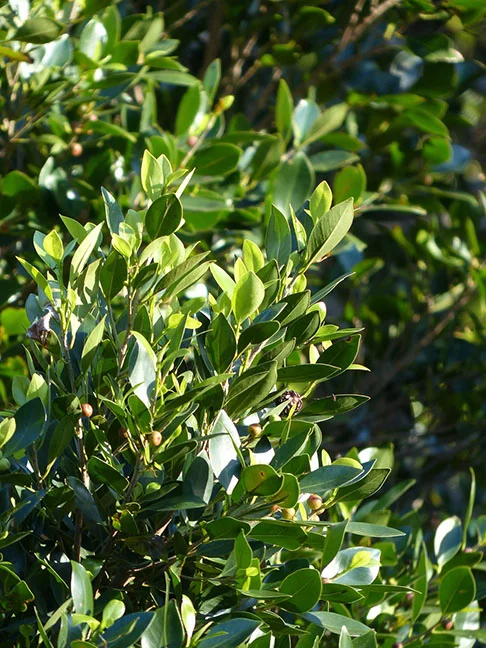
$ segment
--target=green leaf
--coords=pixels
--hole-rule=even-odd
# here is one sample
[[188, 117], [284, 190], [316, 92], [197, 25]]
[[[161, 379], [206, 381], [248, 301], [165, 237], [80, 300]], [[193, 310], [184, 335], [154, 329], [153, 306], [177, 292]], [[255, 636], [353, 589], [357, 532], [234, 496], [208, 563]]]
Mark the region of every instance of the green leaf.
[[320, 110], [318, 105], [313, 101], [304, 99], [299, 101], [292, 115], [292, 128], [294, 136], [294, 143], [297, 147], [304, 141], [312, 126], [320, 115]]
[[237, 348], [235, 335], [231, 326], [223, 314], [219, 313], [213, 320], [206, 335], [206, 350], [214, 368], [219, 373], [224, 373], [230, 366], [235, 357]]
[[18, 257], [16, 258], [34, 280], [37, 284], [40, 289], [45, 293], [51, 303], [55, 301], [54, 300], [51, 288], [48, 282], [42, 274], [32, 265], [28, 262]]
[[210, 270], [216, 282], [226, 295], [231, 299], [236, 285], [235, 281], [231, 277], [226, 271], [216, 264], [211, 264]]
[[204, 113], [207, 108], [207, 98], [202, 94], [200, 85], [193, 85], [188, 88], [180, 102], [177, 112], [175, 128], [175, 132], [179, 136], [189, 133], [191, 127]]
[[155, 354], [149, 342], [138, 332], [132, 330], [132, 335], [135, 339], [135, 343], [131, 351], [129, 361], [129, 381], [134, 390], [134, 392], [147, 407], [150, 407], [152, 394], [155, 387], [157, 362]]
[[330, 108], [323, 111], [312, 124], [307, 133], [301, 145], [306, 146], [313, 142], [338, 129], [342, 124], [345, 118], [349, 108], [347, 103], [341, 103], [330, 107]]
[[143, 156], [141, 170], [141, 181], [143, 189], [151, 200], [156, 200], [162, 193], [164, 189], [166, 180], [164, 176], [164, 171], [161, 163], [147, 149]]
[[[15, 421], [15, 432], [5, 444], [3, 450], [4, 456], [10, 456], [18, 451], [26, 448], [37, 440], [41, 433], [45, 424], [46, 416], [44, 407], [40, 398], [36, 398], [27, 402], [17, 410], [14, 417]], [[10, 427], [8, 432], [12, 432]]]
[[211, 143], [201, 150], [198, 150], [193, 157], [191, 163], [196, 169], [196, 174], [204, 176], [224, 176], [234, 171], [238, 164], [242, 152], [240, 148], [232, 144], [226, 143]]
[[279, 266], [285, 265], [289, 259], [292, 248], [292, 241], [289, 223], [283, 214], [273, 205], [266, 232], [265, 245], [268, 259], [276, 259]]
[[322, 181], [316, 188], [312, 194], [309, 205], [309, 210], [314, 223], [324, 216], [329, 210], [331, 206], [333, 198], [331, 189], [326, 181]]
[[278, 87], [275, 111], [275, 117], [277, 129], [285, 142], [289, 140], [291, 133], [291, 124], [293, 109], [293, 100], [291, 92], [285, 80], [284, 79], [280, 79]]
[[86, 520], [89, 520], [99, 524], [102, 520], [93, 496], [83, 483], [77, 478], [73, 476], [66, 477], [66, 482], [75, 494], [76, 501], [76, 505], [82, 512]]
[[95, 248], [99, 243], [101, 239], [101, 231], [103, 226], [102, 222], [92, 229], [78, 247], [72, 258], [70, 270], [70, 280], [71, 282], [79, 276], [87, 264], [92, 253]]
[[276, 177], [273, 188], [273, 200], [275, 205], [282, 213], [288, 217], [290, 213], [290, 204], [296, 212], [307, 199], [314, 184], [314, 172], [307, 157], [303, 152], [299, 151], [292, 159], [284, 162], [281, 166]]
[[240, 445], [240, 440], [238, 432], [234, 424], [226, 412], [223, 409], [218, 415], [211, 430], [211, 437], [209, 440], [209, 455], [210, 461], [214, 474], [228, 494], [231, 494], [238, 481], [241, 466], [239, 460], [238, 449]]
[[128, 273], [127, 262], [121, 255], [114, 250], [112, 250], [101, 265], [100, 274], [100, 281], [104, 296], [109, 301], [115, 298], [122, 289], [127, 279]]
[[87, 338], [83, 347], [81, 359], [81, 368], [83, 372], [86, 372], [90, 367], [94, 357], [100, 346], [103, 336], [105, 321], [107, 316], [104, 316], [93, 329]]
[[233, 313], [238, 324], [252, 315], [258, 309], [264, 298], [265, 294], [265, 289], [261, 280], [252, 272], [248, 272], [236, 284], [231, 300]]
[[36, 185], [29, 176], [22, 172], [17, 170], [13, 170], [5, 175], [1, 184], [1, 193], [6, 196], [13, 197], [24, 195], [36, 190]]
[[360, 536], [365, 536], [383, 538], [405, 536], [406, 534], [402, 531], [389, 527], [377, 524], [358, 522], [349, 522], [346, 531]]
[[296, 476], [290, 473], [283, 473], [283, 482], [278, 492], [272, 497], [272, 501], [284, 508], [292, 508], [297, 505], [299, 499], [300, 493], [299, 483]]
[[238, 535], [235, 540], [234, 551], [235, 558], [236, 564], [238, 569], [247, 569], [251, 565], [253, 554], [249, 544], [242, 530], [241, 529]]
[[129, 132], [124, 128], [116, 124], [105, 121], [99, 120], [97, 121], [89, 122], [89, 129], [104, 134], [109, 135], [127, 140], [132, 143], [136, 143], [136, 136]]
[[52, 230], [50, 233], [45, 236], [43, 243], [44, 250], [54, 259], [59, 262], [63, 259], [64, 249], [62, 241], [60, 237], [56, 231]]
[[91, 478], [100, 483], [105, 484], [109, 487], [114, 489], [118, 493], [123, 493], [128, 485], [126, 478], [117, 470], [108, 463], [95, 456], [91, 456], [88, 462], [88, 471]]
[[335, 416], [350, 411], [363, 404], [369, 400], [369, 396], [340, 394], [316, 399], [306, 404], [302, 410], [298, 415], [299, 420], [303, 420], [315, 423], [326, 421]]
[[238, 342], [238, 351], [240, 352], [250, 345], [255, 345], [260, 344], [269, 339], [280, 329], [280, 323], [273, 321], [266, 322], [260, 322], [252, 324], [241, 332]]
[[121, 617], [102, 634], [98, 639], [100, 645], [106, 648], [131, 648], [140, 638], [149, 625], [153, 617], [153, 612], [138, 612]]
[[3, 419], [0, 423], [0, 449], [11, 439], [15, 432], [16, 428], [16, 423], [15, 418], [7, 418]]
[[220, 59], [214, 59], [207, 67], [202, 82], [208, 96], [210, 104], [213, 102], [218, 89], [221, 78], [221, 63]]
[[263, 464], [256, 464], [245, 468], [241, 474], [240, 481], [246, 492], [251, 495], [258, 495], [268, 497], [276, 494], [282, 486], [283, 477], [276, 472], [271, 466]]
[[353, 648], [353, 643], [346, 626], [342, 626], [339, 642], [339, 648]]
[[387, 478], [390, 472], [390, 468], [377, 468], [371, 470], [366, 476], [357, 483], [350, 484], [341, 488], [340, 489], [337, 497], [337, 501], [346, 501], [361, 500], [369, 497], [379, 490], [383, 485]]
[[318, 363], [323, 363], [328, 365], [332, 365], [339, 368], [339, 373], [344, 372], [355, 360], [358, 353], [361, 337], [360, 335], [354, 335], [339, 341], [333, 342], [331, 346], [321, 353], [318, 359]]
[[269, 395], [270, 390], [274, 387], [277, 377], [277, 367], [275, 362], [268, 362], [256, 366], [243, 373], [232, 382], [226, 400], [225, 407], [229, 415], [233, 417], [242, 414], [247, 410], [254, 407]]
[[260, 143], [251, 161], [252, 175], [252, 179], [255, 181], [260, 181], [267, 178], [268, 176], [280, 163], [284, 148], [284, 144], [282, 138], [274, 138]]
[[301, 527], [294, 525], [289, 521], [271, 520], [268, 519], [256, 524], [249, 534], [250, 537], [263, 542], [268, 545], [272, 546], [283, 547], [290, 550], [294, 550], [303, 545], [306, 539], [306, 534]]
[[304, 476], [300, 481], [300, 487], [301, 491], [322, 496], [328, 491], [344, 485], [356, 477], [361, 473], [360, 469], [344, 465], [336, 464], [322, 467]]
[[22, 52], [17, 51], [9, 47], [4, 46], [0, 44], [0, 56], [1, 56], [13, 61], [17, 61], [31, 63], [33, 62], [31, 57], [26, 54]]
[[307, 261], [308, 265], [330, 254], [333, 249], [340, 243], [349, 230], [353, 221], [353, 199], [351, 198], [339, 204], [334, 207], [316, 223], [309, 237], [306, 253]]
[[102, 620], [102, 627], [105, 628], [110, 627], [117, 620], [122, 617], [125, 611], [125, 604], [121, 600], [113, 599], [105, 605], [103, 609]]
[[143, 631], [141, 639], [141, 644], [142, 648], [178, 648], [184, 645], [184, 629], [179, 611], [175, 600], [170, 600], [168, 604], [156, 610], [152, 617], [149, 625]]
[[283, 601], [280, 604], [281, 608], [297, 613], [309, 612], [318, 602], [321, 595], [321, 578], [318, 570], [307, 568], [302, 568], [288, 575], [282, 582], [279, 588], [279, 592], [290, 595], [292, 599]]
[[261, 624], [261, 621], [257, 620], [242, 618], [234, 618], [227, 621], [217, 623], [205, 632], [204, 638], [199, 641], [197, 645], [198, 648], [239, 648]]
[[145, 219], [145, 224], [147, 232], [151, 240], [164, 236], [170, 235], [178, 229], [182, 222], [182, 204], [174, 193], [170, 193], [162, 196], [154, 201], [147, 211]]
[[242, 530], [247, 536], [251, 528], [249, 523], [227, 516], [222, 518], [216, 519], [204, 524], [204, 529], [209, 535], [211, 539], [234, 539]]
[[345, 151], [338, 150], [326, 151], [314, 154], [310, 158], [310, 162], [316, 172], [323, 173], [327, 173], [336, 169], [358, 162], [360, 158], [356, 154]]
[[407, 110], [402, 117], [399, 118], [403, 123], [415, 126], [424, 132], [439, 136], [448, 137], [449, 133], [447, 128], [443, 122], [426, 110], [421, 108], [415, 108], [412, 110]]
[[322, 612], [316, 611], [307, 613], [303, 616], [306, 620], [334, 633], [339, 635], [343, 626], [345, 627], [350, 635], [354, 637], [360, 636], [370, 632], [370, 628], [363, 624], [351, 618], [338, 614], [330, 612]]
[[416, 570], [415, 577], [413, 583], [414, 589], [418, 590], [414, 595], [412, 606], [412, 620], [414, 624], [420, 615], [427, 598], [428, 588], [427, 566], [428, 560], [425, 544], [422, 544], [422, 549]]
[[252, 272], [257, 273], [260, 269], [264, 267], [265, 263], [264, 257], [262, 252], [259, 246], [249, 239], [245, 239], [243, 243], [242, 252], [243, 250], [243, 260], [247, 269]]
[[300, 383], [319, 382], [327, 380], [339, 372], [338, 368], [331, 365], [321, 363], [313, 364], [292, 365], [278, 369], [278, 381], [286, 383]]
[[93, 594], [91, 582], [87, 571], [81, 564], [72, 560], [71, 563], [72, 570], [71, 577], [71, 593], [75, 610], [78, 614], [82, 614], [90, 616], [93, 614], [94, 606]]
[[467, 607], [474, 599], [476, 595], [476, 582], [469, 567], [459, 566], [447, 572], [442, 578], [439, 585], [439, 599], [441, 610], [443, 614], [449, 614], [460, 611]]
[[13, 40], [37, 44], [41, 44], [48, 43], [55, 40], [60, 34], [62, 30], [62, 25], [59, 23], [47, 17], [38, 16], [27, 20], [19, 27], [14, 36]]
[[437, 528], [434, 538], [434, 551], [440, 568], [458, 553], [461, 547], [463, 534], [461, 520], [455, 516], [446, 519], [441, 522]]
[[335, 201], [339, 203], [349, 198], [353, 198], [355, 203], [359, 201], [363, 194], [366, 188], [366, 175], [362, 166], [358, 164], [359, 165], [346, 167], [337, 173], [334, 179], [333, 190]]

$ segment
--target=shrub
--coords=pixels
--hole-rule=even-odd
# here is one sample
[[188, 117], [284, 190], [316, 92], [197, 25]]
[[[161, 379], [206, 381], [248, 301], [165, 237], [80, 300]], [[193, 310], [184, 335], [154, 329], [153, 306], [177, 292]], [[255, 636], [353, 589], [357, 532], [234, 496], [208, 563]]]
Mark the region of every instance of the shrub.
[[417, 510], [394, 514], [390, 507], [413, 483], [408, 481], [378, 495], [393, 465], [392, 447], [354, 449], [334, 460], [323, 448], [320, 424], [365, 402], [366, 396], [332, 393], [315, 399], [314, 388], [349, 370], [363, 370], [356, 361], [360, 340], [359, 331], [326, 323], [325, 300], [339, 279], [313, 293], [307, 288], [307, 271], [332, 253], [351, 227], [354, 213], [352, 198], [336, 204], [325, 181], [312, 192], [308, 210], [299, 217], [289, 208], [289, 221], [274, 205], [267, 225], [264, 248], [246, 239], [229, 271], [196, 243], [184, 243], [180, 235], [185, 215], [182, 201], [191, 175], [184, 169], [174, 170], [168, 158], [144, 153], [141, 180], [151, 199], [147, 209], [123, 211], [109, 192], [102, 190], [107, 223], [81, 223], [63, 217], [69, 238], [54, 230], [34, 238], [41, 267], [19, 260], [38, 287], [25, 301], [29, 324], [25, 354], [30, 377], [15, 376], [12, 391], [17, 407], [0, 423], [2, 516], [1, 611], [3, 645], [32, 646], [175, 647], [299, 646], [455, 645], [470, 646], [481, 637], [474, 568], [481, 569], [484, 519], [471, 520], [475, 488], [472, 480], [470, 503], [463, 520], [448, 518], [438, 526], [434, 540], [434, 562], [429, 558]]
[[[143, 149], [167, 156], [174, 168], [191, 159], [204, 174], [192, 178], [183, 197], [186, 221], [184, 234], [201, 241], [224, 263], [248, 236], [260, 246], [273, 201], [287, 217], [289, 201], [297, 212], [305, 205], [315, 184], [327, 180], [339, 201], [354, 197], [357, 217], [355, 226], [326, 267], [328, 280], [353, 271], [355, 275], [334, 290], [331, 318], [368, 330], [361, 361], [373, 367], [373, 374], [360, 374], [359, 389], [374, 396], [364, 408], [327, 428], [337, 452], [359, 438], [362, 445], [392, 441], [399, 447], [401, 472], [415, 476], [420, 469], [425, 490], [441, 486], [439, 496], [452, 501], [456, 487], [450, 476], [471, 462], [480, 467], [484, 461], [483, 443], [485, 383], [481, 366], [485, 316], [483, 246], [481, 237], [484, 179], [479, 163], [483, 130], [481, 126], [484, 40], [481, 20], [485, 8], [476, 0], [376, 2], [354, 4], [335, 0], [324, 7], [302, 1], [253, 3], [230, 0], [166, 3], [165, 14], [153, 12], [151, 3], [55, 2], [33, 1], [30, 8], [23, 2], [7, 2], [0, 12], [3, 66], [0, 72], [2, 154], [0, 158], [2, 208], [0, 282], [0, 402], [8, 407], [13, 375], [28, 375], [18, 346], [26, 324], [22, 307], [33, 285], [19, 269], [15, 256], [33, 260], [32, 230], [47, 233], [58, 224], [58, 212], [83, 224], [100, 220], [103, 208], [98, 188], [103, 183], [124, 208], [146, 205], [139, 179]], [[352, 389], [344, 374], [341, 389]], [[310, 285], [322, 278], [309, 276]]]

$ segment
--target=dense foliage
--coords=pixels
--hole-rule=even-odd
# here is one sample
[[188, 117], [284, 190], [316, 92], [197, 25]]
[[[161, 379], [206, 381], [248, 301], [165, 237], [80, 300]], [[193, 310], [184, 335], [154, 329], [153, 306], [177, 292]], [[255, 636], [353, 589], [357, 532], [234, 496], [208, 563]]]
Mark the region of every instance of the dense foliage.
[[[1, 197], [0, 242], [0, 428], [2, 645], [145, 646], [313, 646], [472, 645], [481, 637], [478, 601], [484, 598], [485, 516], [475, 517], [475, 478], [468, 466], [484, 466], [485, 356], [484, 176], [480, 168], [484, 38], [483, 3], [476, 0], [356, 2], [172, 2], [154, 10], [147, 3], [8, 2], [0, 8]], [[378, 493], [393, 466], [395, 485]]]

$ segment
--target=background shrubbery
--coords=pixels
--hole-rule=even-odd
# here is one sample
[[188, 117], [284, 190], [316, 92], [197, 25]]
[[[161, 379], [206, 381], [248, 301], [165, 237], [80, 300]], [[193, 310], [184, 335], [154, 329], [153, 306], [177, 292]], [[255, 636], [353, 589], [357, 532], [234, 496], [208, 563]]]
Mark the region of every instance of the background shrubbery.
[[[165, 191], [179, 192], [179, 201], [164, 207], [163, 228], [153, 214], [145, 224], [144, 242], [175, 231], [189, 254], [191, 244], [239, 281], [247, 270], [260, 270], [253, 257], [260, 248], [284, 266], [293, 250], [289, 276], [299, 270], [299, 253], [318, 219], [308, 202], [316, 186], [330, 185], [335, 205], [354, 198], [353, 228], [326, 259], [309, 267], [306, 283], [300, 278], [291, 290], [317, 292], [335, 280], [334, 289], [325, 295], [326, 325], [364, 331], [363, 342], [350, 370], [315, 388], [314, 396], [332, 399], [332, 394], [368, 394], [371, 400], [343, 416], [320, 423], [325, 449], [334, 460], [340, 454], [365, 462], [377, 453], [387, 470], [396, 461], [391, 479], [402, 484], [360, 509], [363, 517], [387, 507], [402, 493], [392, 518], [385, 512], [379, 522], [411, 531], [407, 546], [381, 541], [384, 581], [414, 587], [425, 572], [433, 584], [425, 612], [433, 616], [418, 633], [437, 623], [437, 581], [421, 548], [421, 528], [428, 544], [439, 522], [452, 548], [445, 559], [436, 546], [435, 565], [467, 569], [481, 558], [461, 551], [484, 542], [484, 517], [467, 531], [471, 465], [478, 470], [477, 506], [484, 504], [485, 353], [484, 178], [481, 168], [484, 140], [483, 3], [475, 0], [376, 2], [171, 2], [159, 7], [140, 3], [11, 2], [0, 8], [1, 95], [0, 346], [0, 403], [7, 421], [14, 411], [20, 430], [23, 412], [42, 429], [45, 409], [53, 431], [62, 411], [76, 428], [82, 400], [89, 400], [100, 418], [91, 424], [108, 437], [93, 436], [86, 452], [106, 461], [119, 445], [118, 430], [130, 428], [118, 410], [99, 411], [108, 380], [119, 381], [128, 347], [118, 349], [118, 370], [106, 350], [130, 319], [123, 300], [114, 303], [112, 327], [98, 333], [104, 356], [85, 354], [94, 384], [61, 374], [67, 352], [62, 330], [76, 310], [67, 306], [60, 322], [51, 316], [52, 328], [59, 327], [59, 346], [45, 350], [62, 364], [49, 366], [37, 341], [27, 342], [25, 334], [50, 299], [35, 298], [35, 271], [19, 264], [18, 257], [67, 283], [70, 264], [55, 257], [59, 237], [69, 258], [68, 235], [79, 244], [108, 213], [125, 216], [124, 244], [105, 232], [101, 257], [110, 269], [100, 276], [103, 302], [112, 277], [129, 282], [146, 208]], [[23, 451], [3, 476], [5, 559], [22, 578], [5, 577], [2, 603], [9, 632], [23, 634], [19, 645], [37, 645], [39, 631], [31, 602], [22, 618], [27, 591], [52, 573], [52, 600], [37, 609], [41, 624], [65, 600], [69, 575], [52, 571], [49, 551], [58, 551], [55, 534], [75, 534], [82, 496], [76, 485], [83, 476], [63, 441], [59, 447], [67, 456], [41, 507], [37, 498], [46, 484], [33, 482]], [[155, 594], [137, 587], [124, 604], [133, 613], [162, 607], [161, 592], [169, 598], [164, 613], [178, 617], [183, 594], [196, 601], [171, 572]], [[424, 621], [418, 603], [387, 598], [375, 625], [387, 646], [402, 637], [392, 619]], [[125, 489], [94, 462], [95, 512], [115, 524], [111, 508]], [[207, 298], [201, 291], [175, 303], [170, 332], [150, 340], [153, 345], [172, 338], [182, 318], [196, 318]], [[89, 562], [88, 553], [107, 550], [94, 530], [84, 547], [62, 549], [100, 580], [100, 567]], [[31, 381], [32, 372], [65, 391], [48, 398], [79, 398], [58, 408], [46, 400], [36, 413], [30, 400], [46, 388]], [[218, 304], [212, 311], [229, 317], [230, 308], [218, 294], [232, 286], [222, 273], [205, 275], [206, 287]], [[160, 421], [153, 417], [122, 462], [109, 467], [130, 480], [145, 433]], [[90, 308], [89, 284], [80, 290], [86, 336], [107, 312]], [[38, 438], [42, 474], [55, 458], [45, 438]], [[375, 600], [369, 592], [364, 602], [351, 604], [352, 616], [364, 620]], [[288, 555], [290, 570], [311, 569], [313, 557]], [[149, 521], [126, 534], [154, 539], [158, 527]], [[218, 608], [228, 593], [215, 589], [205, 613]], [[48, 516], [70, 519], [74, 528], [54, 530]], [[138, 331], [146, 340], [150, 329], [146, 314], [139, 315]], [[165, 546], [137, 552], [166, 560]], [[210, 355], [200, 361], [220, 373], [227, 371]], [[165, 269], [159, 266], [137, 280], [143, 285]], [[344, 613], [346, 601], [331, 598], [333, 612]], [[337, 507], [333, 523], [357, 510]], [[82, 566], [72, 571], [85, 588], [89, 589]], [[120, 551], [120, 580], [131, 554]], [[130, 491], [121, 496], [123, 506], [143, 494]], [[485, 594], [481, 571], [475, 571], [479, 598]], [[27, 439], [29, 465], [35, 467], [31, 434]], [[332, 339], [333, 328], [320, 332], [319, 345]], [[172, 480], [182, 468], [176, 461], [167, 471]], [[76, 614], [88, 607], [73, 593]], [[35, 565], [24, 563], [28, 552], [40, 554]], [[37, 544], [46, 535], [55, 544], [49, 550]], [[168, 548], [169, 562], [187, 549]], [[273, 629], [281, 646], [286, 646], [285, 633]], [[412, 561], [401, 573], [395, 563], [403, 559]], [[209, 378], [194, 360], [197, 379]], [[286, 364], [298, 365], [303, 358], [294, 353]], [[188, 530], [192, 517], [180, 507]], [[248, 557], [243, 525], [242, 555]], [[452, 513], [465, 520], [464, 533]], [[256, 546], [250, 560], [263, 559]], [[298, 646], [311, 646], [314, 640], [301, 639]], [[148, 472], [153, 458], [149, 453], [144, 460]], [[277, 300], [288, 290], [283, 280]], [[210, 507], [201, 517], [217, 515]], [[316, 331], [299, 343], [307, 345]]]

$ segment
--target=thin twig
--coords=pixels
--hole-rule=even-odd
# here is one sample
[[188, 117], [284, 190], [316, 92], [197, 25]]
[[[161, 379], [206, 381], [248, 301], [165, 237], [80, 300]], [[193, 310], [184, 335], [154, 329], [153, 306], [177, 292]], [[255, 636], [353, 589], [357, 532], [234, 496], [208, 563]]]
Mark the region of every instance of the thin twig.
[[340, 43], [338, 47], [338, 52], [342, 52], [350, 41], [352, 37], [355, 28], [358, 22], [361, 13], [364, 7], [365, 0], [358, 0], [344, 32]]
[[372, 12], [354, 29], [351, 40], [354, 42], [360, 38], [364, 31], [365, 31], [383, 14], [394, 6], [400, 4], [401, 0], [386, 0], [380, 5], [376, 6]]

